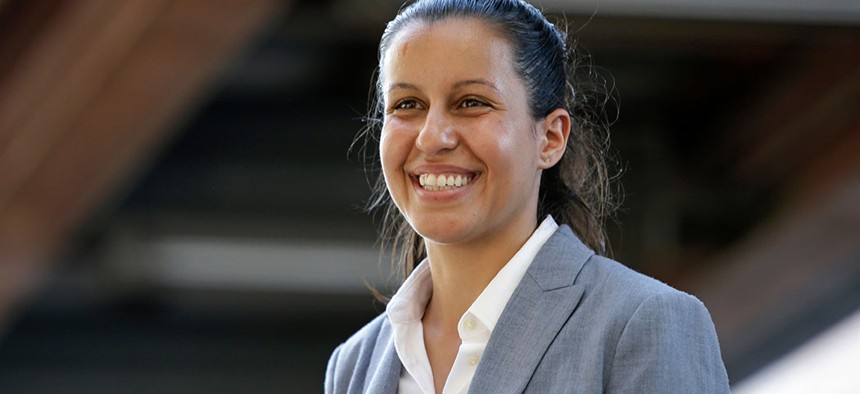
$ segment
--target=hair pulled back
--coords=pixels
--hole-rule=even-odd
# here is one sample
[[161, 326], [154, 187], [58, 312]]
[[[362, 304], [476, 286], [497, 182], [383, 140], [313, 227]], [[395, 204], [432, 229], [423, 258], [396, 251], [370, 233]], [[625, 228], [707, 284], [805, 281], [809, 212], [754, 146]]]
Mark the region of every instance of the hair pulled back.
[[392, 266], [405, 278], [426, 255], [423, 241], [398, 210], [388, 192], [379, 166], [378, 149], [370, 149], [367, 145], [378, 140], [384, 115], [380, 74], [384, 56], [395, 35], [408, 24], [417, 22], [432, 23], [455, 17], [474, 18], [485, 22], [507, 39], [513, 50], [514, 68], [526, 85], [531, 113], [535, 119], [543, 118], [556, 109], [563, 108], [571, 114], [571, 131], [563, 157], [555, 166], [543, 171], [540, 185], [537, 220], [551, 214], [559, 224], [568, 224], [583, 242], [600, 254], [607, 252], [603, 220], [614, 208], [605, 156], [608, 148], [608, 128], [611, 123], [605, 107], [611, 96], [606, 81], [595, 72], [587, 55], [576, 54], [574, 47], [569, 47], [566, 34], [550, 22], [538, 9], [522, 0], [419, 0], [401, 10], [385, 29], [379, 47], [379, 65], [366, 126], [357, 138], [365, 137], [362, 150], [365, 154], [366, 164], [378, 172], [372, 196], [367, 205], [369, 211], [383, 210], [381, 234], [382, 246], [392, 248]]

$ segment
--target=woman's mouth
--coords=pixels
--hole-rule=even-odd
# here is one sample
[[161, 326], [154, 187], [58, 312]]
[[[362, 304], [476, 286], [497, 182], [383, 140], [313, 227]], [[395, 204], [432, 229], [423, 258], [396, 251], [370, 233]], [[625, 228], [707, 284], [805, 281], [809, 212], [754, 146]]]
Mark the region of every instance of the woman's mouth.
[[464, 174], [441, 174], [423, 173], [418, 175], [418, 181], [420, 186], [424, 189], [430, 191], [434, 191], [453, 190], [468, 185], [473, 178], [473, 174], [462, 175]]

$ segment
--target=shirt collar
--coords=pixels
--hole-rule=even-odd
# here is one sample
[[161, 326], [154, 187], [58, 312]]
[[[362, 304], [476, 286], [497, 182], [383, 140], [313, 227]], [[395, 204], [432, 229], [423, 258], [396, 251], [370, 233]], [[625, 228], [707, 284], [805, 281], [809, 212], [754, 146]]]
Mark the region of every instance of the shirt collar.
[[466, 317], [470, 314], [479, 320], [489, 332], [492, 332], [498, 320], [512, 295], [536, 256], [544, 244], [558, 228], [557, 223], [549, 214], [522, 247], [496, 275], [469, 308], [460, 322], [460, 328], [462, 328]]
[[425, 258], [412, 272], [388, 302], [386, 309], [389, 320], [393, 323], [407, 323], [421, 320], [423, 316], [428, 302], [432, 294], [432, 278], [428, 260]]
[[[460, 329], [464, 324], [464, 320], [468, 315], [472, 315], [491, 332], [494, 328], [509, 299], [542, 246], [559, 227], [550, 214], [542, 222], [527, 241], [490, 282], [460, 320]], [[428, 261], [426, 257], [411, 273], [391, 299], [386, 308], [388, 317], [392, 323], [402, 323], [413, 322], [422, 318], [429, 300], [432, 294], [432, 279]]]

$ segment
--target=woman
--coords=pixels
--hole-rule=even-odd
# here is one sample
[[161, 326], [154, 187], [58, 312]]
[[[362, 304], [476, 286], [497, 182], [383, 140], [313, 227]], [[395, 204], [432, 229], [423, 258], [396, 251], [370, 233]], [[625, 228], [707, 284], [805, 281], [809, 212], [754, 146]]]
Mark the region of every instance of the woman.
[[537, 9], [519, 0], [422, 0], [402, 10], [388, 25], [381, 41], [378, 82], [379, 154], [384, 186], [374, 205], [387, 207], [386, 223], [407, 278], [382, 314], [334, 351], [327, 370], [326, 393], [510, 393], [517, 392], [558, 393], [640, 392], [645, 393], [728, 393], [728, 383], [710, 316], [698, 300], [596, 254], [604, 250], [601, 219], [605, 209], [606, 172], [603, 166], [599, 116], [584, 110], [594, 105], [567, 80], [576, 70], [568, 54], [564, 37]]

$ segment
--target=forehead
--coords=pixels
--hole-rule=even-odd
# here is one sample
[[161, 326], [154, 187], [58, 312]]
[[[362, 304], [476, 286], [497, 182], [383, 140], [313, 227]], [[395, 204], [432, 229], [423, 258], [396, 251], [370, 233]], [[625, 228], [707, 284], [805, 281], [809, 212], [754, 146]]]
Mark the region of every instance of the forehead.
[[436, 74], [440, 73], [455, 74], [469, 73], [484, 74], [506, 74], [508, 78], [513, 71], [511, 45], [498, 31], [485, 22], [472, 18], [451, 17], [437, 22], [427, 22], [419, 21], [407, 23], [392, 38], [388, 47], [384, 51], [380, 67], [381, 77], [384, 83], [387, 79], [425, 73]]

